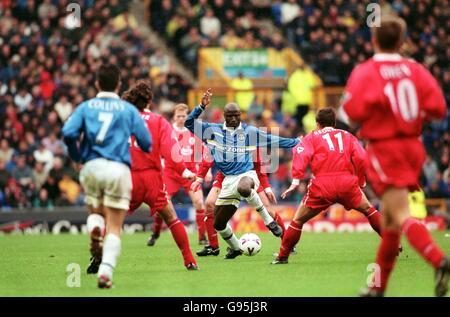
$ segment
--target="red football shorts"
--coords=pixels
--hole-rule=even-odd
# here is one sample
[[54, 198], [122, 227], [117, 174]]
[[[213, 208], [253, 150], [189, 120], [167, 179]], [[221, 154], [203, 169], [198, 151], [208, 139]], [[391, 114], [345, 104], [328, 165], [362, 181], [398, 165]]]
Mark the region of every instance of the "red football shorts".
[[344, 206], [348, 210], [358, 207], [361, 202], [362, 197], [362, 193], [358, 183], [358, 177], [347, 173], [332, 174], [334, 175], [319, 176], [310, 180], [307, 192], [302, 201], [302, 204], [313, 209], [325, 209], [334, 204], [334, 203], [338, 203]]
[[164, 169], [164, 182], [166, 186], [167, 192], [169, 196], [170, 197], [174, 196], [181, 188], [184, 188], [185, 193], [188, 194], [190, 190], [190, 187], [192, 183], [192, 181], [182, 177], [174, 171], [170, 169]]
[[158, 212], [168, 205], [168, 195], [165, 188], [161, 174], [161, 172], [154, 170], [144, 170], [142, 171], [132, 171], [132, 181], [133, 185], [132, 194], [132, 198], [130, 204], [130, 212], [132, 212], [138, 208], [143, 202], [150, 206], [150, 210], [152, 217], [157, 212]]
[[[222, 188], [222, 185], [224, 178], [223, 174], [218, 174], [216, 177], [216, 178], [213, 183], [213, 187], [220, 189]], [[257, 193], [264, 191], [264, 189], [261, 184], [257, 189]]]
[[421, 141], [417, 138], [409, 138], [407, 139], [398, 139], [386, 140], [374, 142], [370, 142], [367, 148], [367, 153], [366, 170], [368, 178], [374, 190], [378, 195], [382, 195], [388, 187], [407, 188], [412, 191], [419, 189], [419, 178], [425, 158], [425, 152]]

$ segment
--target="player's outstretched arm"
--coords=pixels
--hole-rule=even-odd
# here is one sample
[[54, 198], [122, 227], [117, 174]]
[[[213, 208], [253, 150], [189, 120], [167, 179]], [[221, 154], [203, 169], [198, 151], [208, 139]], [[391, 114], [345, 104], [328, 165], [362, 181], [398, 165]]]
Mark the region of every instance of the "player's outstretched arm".
[[212, 93], [210, 87], [204, 94], [200, 103], [188, 116], [185, 122], [185, 127], [201, 139], [205, 139], [204, 135], [206, 130], [210, 127], [209, 123], [198, 120], [198, 118], [202, 113], [209, 105], [211, 101]]
[[257, 135], [257, 142], [256, 146], [259, 147], [265, 147], [270, 145], [275, 146], [277, 146], [281, 148], [292, 148], [296, 146], [300, 141], [300, 139], [298, 138], [286, 138], [267, 133], [263, 131], [258, 129], [255, 126], [255, 130]]

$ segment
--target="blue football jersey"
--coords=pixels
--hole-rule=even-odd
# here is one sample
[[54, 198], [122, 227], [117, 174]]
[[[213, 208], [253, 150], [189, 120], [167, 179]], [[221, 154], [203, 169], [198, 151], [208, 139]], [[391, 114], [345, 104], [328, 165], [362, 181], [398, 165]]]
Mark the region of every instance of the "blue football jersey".
[[188, 116], [184, 126], [205, 142], [211, 153], [214, 159], [214, 163], [221, 172], [225, 175], [238, 175], [254, 169], [252, 154], [259, 148], [268, 147], [292, 148], [301, 141], [297, 138], [285, 138], [269, 134], [251, 125], [242, 124], [237, 128], [233, 130], [228, 129], [224, 124], [219, 124], [203, 122], [197, 119], [203, 111], [202, 106], [197, 106]]
[[[144, 121], [135, 107], [129, 103], [120, 99], [115, 93], [100, 92], [97, 97], [84, 102], [79, 105], [64, 125], [62, 132], [64, 140], [68, 147], [70, 157], [75, 161], [84, 163], [93, 159], [102, 158], [127, 164], [131, 167], [131, 160], [129, 150], [129, 142], [131, 135], [135, 136], [138, 144], [143, 151], [149, 152], [151, 148], [151, 137]], [[81, 136], [81, 143], [79, 148], [77, 142]]]

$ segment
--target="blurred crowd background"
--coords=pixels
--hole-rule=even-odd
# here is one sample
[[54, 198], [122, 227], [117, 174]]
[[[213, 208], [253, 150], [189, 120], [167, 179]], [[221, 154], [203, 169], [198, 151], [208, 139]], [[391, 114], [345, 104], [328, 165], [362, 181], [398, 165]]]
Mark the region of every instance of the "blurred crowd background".
[[[167, 55], [156, 42], [151, 42], [140, 33], [138, 22], [128, 9], [129, 1], [118, 0], [78, 1], [82, 8], [82, 24], [78, 29], [66, 23], [66, 8], [70, 1], [60, 0], [20, 0], [14, 1], [0, 0], [0, 207], [4, 212], [14, 208], [42, 207], [52, 209], [56, 206], [82, 205], [83, 193], [78, 181], [77, 170], [68, 157], [60, 133], [62, 125], [79, 103], [96, 95], [94, 84], [95, 70], [104, 60], [116, 63], [122, 70], [122, 92], [140, 78], [151, 78], [155, 95], [153, 110], [169, 116], [174, 103], [185, 102], [190, 83], [179, 74]], [[229, 49], [272, 48], [280, 50], [286, 47], [296, 48], [309, 67], [301, 67], [286, 80], [285, 92], [269, 104], [252, 103], [246, 112], [246, 121], [278, 131], [281, 136], [292, 136], [309, 132], [314, 126], [313, 104], [310, 95], [313, 87], [308, 71], [312, 70], [319, 75], [325, 85], [344, 85], [353, 67], [373, 55], [369, 30], [365, 24], [367, 0], [330, 1], [324, 0], [252, 1], [230, 0], [164, 0], [147, 2], [150, 27], [159, 34], [176, 57], [196, 74], [199, 49], [203, 47], [221, 47]], [[378, 1], [383, 12], [391, 12], [402, 16], [408, 24], [408, 37], [405, 54], [424, 64], [441, 84], [448, 104], [450, 95], [450, 31], [449, 7], [447, 0], [395, 0], [391, 1]], [[427, 198], [450, 198], [450, 150], [449, 118], [443, 121], [426, 125], [423, 137], [428, 155], [423, 167], [422, 184]], [[269, 177], [277, 194], [290, 184], [290, 153], [280, 153], [280, 168]], [[208, 115], [210, 121], [219, 122], [223, 120], [220, 110], [211, 110]], [[305, 193], [306, 185], [305, 181], [290, 201], [299, 201]], [[276, 29], [267, 27], [268, 19]]]

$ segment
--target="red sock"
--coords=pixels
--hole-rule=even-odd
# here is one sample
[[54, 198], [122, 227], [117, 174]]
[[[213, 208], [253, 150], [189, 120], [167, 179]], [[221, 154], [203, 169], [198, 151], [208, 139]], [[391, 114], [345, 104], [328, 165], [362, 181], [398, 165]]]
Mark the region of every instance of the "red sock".
[[417, 220], [412, 218], [408, 218], [402, 226], [402, 230], [406, 236], [409, 242], [423, 258], [427, 260], [436, 269], [438, 268], [445, 254], [442, 251], [433, 240], [429, 232], [425, 226]]
[[401, 233], [396, 230], [384, 230], [382, 233], [382, 237], [380, 245], [378, 249], [376, 261], [381, 271], [378, 281], [375, 277], [375, 285], [372, 287], [383, 292], [386, 288], [389, 276], [395, 264], [398, 252], [398, 248], [400, 241], [400, 237]]
[[302, 230], [302, 224], [299, 224], [294, 221], [293, 220], [285, 232], [282, 241], [279, 253], [279, 257], [282, 258], [288, 258], [293, 247], [297, 244], [300, 239]]
[[199, 240], [203, 239], [205, 236], [206, 229], [205, 224], [205, 210], [196, 210], [196, 223], [198, 228], [198, 232]]
[[283, 219], [281, 217], [278, 213], [275, 213], [275, 219], [274, 219], [282, 229], [283, 233], [283, 235], [286, 231], [286, 230]]
[[185, 228], [182, 222], [178, 218], [168, 224], [168, 226], [177, 245], [181, 252], [184, 259], [184, 265], [191, 263], [196, 263], [190, 248], [187, 233]]
[[160, 213], [155, 213], [154, 217], [153, 230], [153, 234], [159, 236], [159, 234], [160, 234], [163, 221], [162, 217], [158, 214]]
[[214, 228], [214, 218], [212, 215], [208, 215], [205, 219], [205, 224], [208, 237], [209, 245], [214, 248], [218, 248], [219, 247], [219, 243], [216, 230]]
[[367, 218], [370, 224], [374, 231], [376, 231], [381, 237], [381, 216], [378, 210], [373, 207], [371, 207], [368, 211], [368, 213]]

